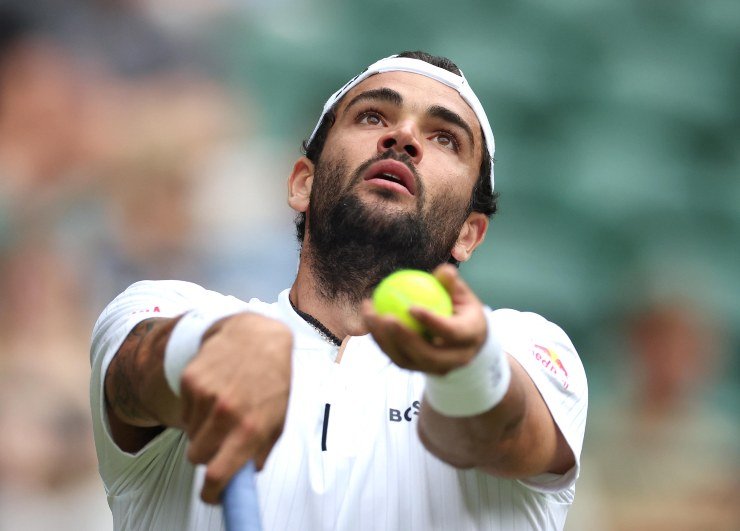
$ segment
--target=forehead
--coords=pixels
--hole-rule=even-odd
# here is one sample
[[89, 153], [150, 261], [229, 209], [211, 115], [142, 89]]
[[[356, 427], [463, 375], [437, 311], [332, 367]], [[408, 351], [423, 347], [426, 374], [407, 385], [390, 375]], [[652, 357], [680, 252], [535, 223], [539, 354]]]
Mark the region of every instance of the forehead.
[[369, 90], [381, 88], [389, 88], [399, 93], [403, 99], [403, 106], [423, 111], [432, 106], [440, 106], [445, 107], [459, 114], [471, 127], [477, 140], [480, 138], [480, 125], [474, 112], [456, 90], [444, 84], [420, 74], [405, 72], [386, 72], [372, 75], [354, 87], [342, 98], [338, 110], [340, 114], [351, 100], [357, 95]]

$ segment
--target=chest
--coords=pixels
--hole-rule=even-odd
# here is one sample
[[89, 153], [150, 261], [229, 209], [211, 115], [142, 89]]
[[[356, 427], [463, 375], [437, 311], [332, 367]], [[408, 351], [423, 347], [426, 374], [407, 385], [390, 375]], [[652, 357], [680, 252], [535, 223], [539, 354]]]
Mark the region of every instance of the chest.
[[378, 451], [377, 446], [388, 443], [401, 444], [410, 437], [415, 437], [416, 426], [424, 385], [423, 376], [399, 368], [391, 363], [375, 344], [362, 338], [352, 338], [341, 353], [341, 362], [335, 362], [339, 349], [321, 351], [297, 348], [294, 356], [293, 377], [290, 403], [284, 436], [312, 454], [318, 452], [335, 456], [352, 457]]

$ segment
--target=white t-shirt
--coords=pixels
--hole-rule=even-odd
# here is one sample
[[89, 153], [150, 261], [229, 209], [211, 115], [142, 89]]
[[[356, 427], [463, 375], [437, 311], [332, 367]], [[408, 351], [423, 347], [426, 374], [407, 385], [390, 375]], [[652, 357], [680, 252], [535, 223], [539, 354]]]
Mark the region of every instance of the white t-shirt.
[[256, 480], [264, 530], [501, 530], [562, 530], [575, 491], [587, 411], [587, 390], [585, 372], [572, 344], [561, 329], [536, 314], [507, 310], [488, 311], [489, 326], [494, 327], [505, 351], [516, 359], [532, 378], [576, 457], [576, 466], [564, 475], [547, 474], [525, 480], [500, 479], [475, 470], [458, 470], [440, 461], [423, 447], [415, 429], [424, 387], [424, 375], [399, 368], [391, 362], [369, 335], [349, 338], [344, 344], [340, 363], [335, 363], [340, 348], [330, 343], [292, 310], [286, 289], [273, 304], [254, 300], [246, 303], [182, 281], [142, 281], [131, 286], [105, 309], [93, 331], [91, 399], [99, 467], [117, 530], [223, 530], [221, 507], [206, 505], [198, 499], [205, 467], [190, 465], [185, 456], [187, 440], [182, 431], [167, 429], [134, 455], [122, 451], [113, 443], [105, 409], [103, 382], [110, 361], [133, 326], [148, 317], [173, 317], [195, 307], [216, 306], [256, 312], [283, 321], [294, 333], [292, 386], [284, 431]]

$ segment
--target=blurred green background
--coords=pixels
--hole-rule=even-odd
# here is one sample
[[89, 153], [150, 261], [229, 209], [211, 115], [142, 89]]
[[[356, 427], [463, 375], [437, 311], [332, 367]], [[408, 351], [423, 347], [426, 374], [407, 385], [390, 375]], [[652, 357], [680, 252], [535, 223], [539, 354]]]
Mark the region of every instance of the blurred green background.
[[[71, 500], [84, 500], [69, 529], [98, 529], [107, 514], [90, 444], [86, 396], [88, 332], [104, 305], [131, 282], [143, 278], [182, 278], [242, 297], [274, 298], [295, 274], [297, 250], [283, 184], [328, 95], [373, 60], [401, 51], [419, 49], [450, 57], [463, 70], [488, 112], [496, 137], [496, 184], [502, 204], [482, 248], [461, 270], [487, 305], [538, 312], [560, 325], [571, 335], [589, 376], [591, 409], [584, 453], [584, 472], [569, 525], [571, 529], [734, 529], [740, 521], [729, 500], [738, 487], [737, 417], [740, 371], [740, 3], [733, 0], [601, 0], [449, 2], [302, 0], [249, 1], [1, 0], [0, 5], [0, 374], [0, 438], [9, 450], [0, 461], [0, 528], [49, 528], [34, 520], [35, 506], [57, 516], [55, 529], [61, 529]], [[28, 437], [36, 432], [51, 448], [28, 447]]]

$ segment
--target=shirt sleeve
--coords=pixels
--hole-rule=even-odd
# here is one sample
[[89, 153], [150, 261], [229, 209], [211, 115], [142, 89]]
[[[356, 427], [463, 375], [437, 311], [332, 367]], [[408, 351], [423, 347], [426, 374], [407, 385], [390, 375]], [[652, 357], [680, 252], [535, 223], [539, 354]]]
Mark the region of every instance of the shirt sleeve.
[[489, 326], [495, 330], [501, 341], [504, 351], [515, 359], [524, 369], [533, 381], [575, 457], [575, 466], [564, 474], [544, 474], [520, 480], [522, 484], [537, 491], [548, 493], [557, 493], [573, 488], [580, 471], [580, 457], [584, 438], [588, 401], [587, 381], [583, 366], [574, 346], [567, 335], [561, 328], [537, 314], [510, 310], [498, 310], [488, 313]]
[[157, 469], [156, 462], [172, 458], [172, 452], [181, 451], [184, 444], [182, 433], [174, 429], [166, 429], [136, 453], [129, 453], [120, 449], [113, 440], [106, 410], [104, 387], [105, 375], [112, 359], [132, 329], [143, 320], [155, 317], [175, 317], [194, 308], [208, 305], [233, 306], [235, 312], [246, 310], [246, 303], [205, 289], [195, 284], [181, 281], [142, 281], [134, 284], [112, 301], [104, 310], [94, 326], [90, 353], [92, 370], [90, 392], [94, 434], [100, 473], [109, 495], [115, 495], [135, 487], [137, 482], [146, 476], [145, 471]]

